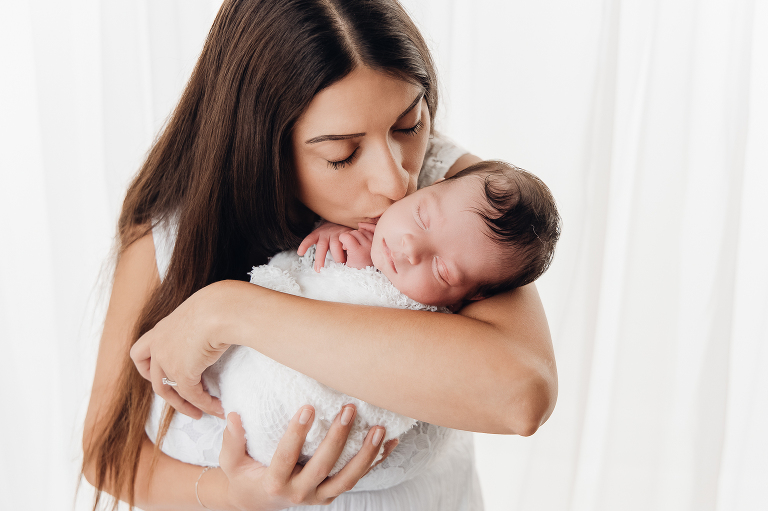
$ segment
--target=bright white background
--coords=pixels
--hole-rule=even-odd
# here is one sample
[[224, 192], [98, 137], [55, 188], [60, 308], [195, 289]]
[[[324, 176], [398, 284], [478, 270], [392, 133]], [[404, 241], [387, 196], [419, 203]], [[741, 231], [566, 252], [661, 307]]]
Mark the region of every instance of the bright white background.
[[[552, 188], [565, 223], [553, 267], [539, 282], [555, 344], [560, 378], [559, 402], [552, 418], [531, 438], [476, 435], [477, 455], [487, 510], [751, 510], [768, 508], [768, 178], [768, 3], [764, 0], [596, 0], [570, 1], [406, 0], [434, 51], [443, 85], [439, 127], [480, 157], [504, 159], [538, 174]], [[0, 508], [18, 510], [70, 510], [80, 454], [81, 427], [93, 373], [100, 321], [98, 274], [108, 254], [124, 189], [179, 96], [218, 6], [216, 0], [20, 1], [0, 1], [0, 348], [4, 362], [0, 382], [4, 394], [0, 430]], [[89, 509], [86, 490], [76, 509]]]

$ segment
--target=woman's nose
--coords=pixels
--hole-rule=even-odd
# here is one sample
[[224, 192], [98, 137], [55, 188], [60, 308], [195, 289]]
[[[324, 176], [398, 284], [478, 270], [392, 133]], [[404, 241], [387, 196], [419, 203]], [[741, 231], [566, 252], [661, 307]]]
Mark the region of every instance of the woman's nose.
[[374, 195], [383, 196], [393, 201], [399, 200], [406, 196], [409, 182], [409, 173], [401, 166], [399, 155], [394, 153], [387, 143], [382, 145], [386, 146], [376, 155], [377, 159], [376, 164], [372, 166], [373, 171], [369, 178], [369, 191]]

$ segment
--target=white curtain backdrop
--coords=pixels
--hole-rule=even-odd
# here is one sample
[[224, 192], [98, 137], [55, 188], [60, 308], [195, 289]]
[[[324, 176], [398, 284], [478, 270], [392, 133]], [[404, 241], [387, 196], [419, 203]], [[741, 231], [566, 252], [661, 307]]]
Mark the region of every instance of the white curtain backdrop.
[[[768, 0], [599, 0], [569, 1], [405, 0], [407, 6], [433, 48], [441, 78], [442, 101], [437, 126], [482, 158], [504, 159], [538, 174], [552, 189], [565, 222], [553, 267], [538, 281], [555, 343], [560, 381], [558, 404], [551, 419], [531, 438], [476, 435], [477, 457], [487, 510], [626, 510], [723, 511], [768, 509], [768, 73]], [[76, 504], [74, 492], [81, 454], [81, 433], [95, 362], [106, 290], [96, 285], [114, 235], [117, 214], [127, 184], [179, 96], [220, 2], [213, 0], [31, 0], [0, 2], [0, 351], [5, 361], [0, 379], [4, 394], [0, 427], [0, 508], [19, 510], [87, 510], [92, 496], [86, 482]]]

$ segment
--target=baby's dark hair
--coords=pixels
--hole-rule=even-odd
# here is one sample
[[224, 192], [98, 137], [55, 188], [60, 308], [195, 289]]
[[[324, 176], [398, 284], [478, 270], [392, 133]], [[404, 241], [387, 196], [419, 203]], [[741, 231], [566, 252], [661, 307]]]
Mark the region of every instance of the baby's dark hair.
[[541, 276], [550, 266], [561, 230], [561, 220], [553, 197], [548, 187], [536, 176], [520, 168], [501, 161], [483, 161], [470, 166], [444, 181], [446, 182], [476, 175], [483, 180], [483, 188], [486, 201], [475, 210], [484, 220], [489, 230], [486, 234], [499, 245], [508, 250], [509, 257], [505, 263], [517, 268], [502, 280], [483, 284], [477, 289], [476, 294], [483, 297], [492, 296], [531, 283]]

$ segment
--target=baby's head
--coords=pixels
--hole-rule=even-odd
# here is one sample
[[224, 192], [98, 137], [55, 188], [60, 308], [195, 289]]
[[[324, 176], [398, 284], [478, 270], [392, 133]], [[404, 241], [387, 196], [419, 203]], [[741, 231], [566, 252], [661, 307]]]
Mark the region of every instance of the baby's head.
[[560, 219], [551, 192], [537, 177], [521, 169], [499, 161], [483, 161], [463, 170], [452, 177], [420, 190], [395, 203], [386, 210], [376, 226], [371, 253], [372, 262], [404, 294], [419, 302], [432, 305], [456, 305], [468, 300], [485, 298], [533, 282], [549, 267], [560, 232]]

